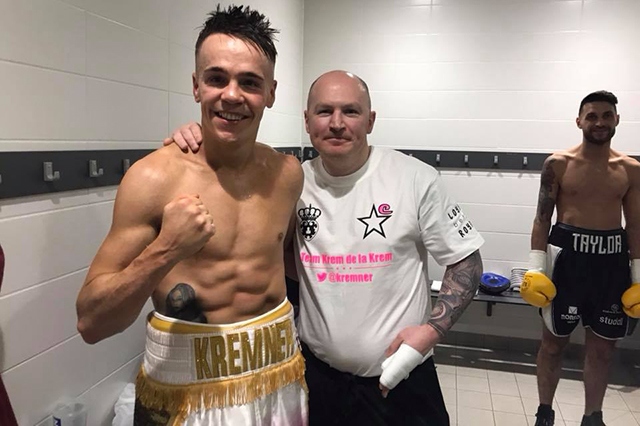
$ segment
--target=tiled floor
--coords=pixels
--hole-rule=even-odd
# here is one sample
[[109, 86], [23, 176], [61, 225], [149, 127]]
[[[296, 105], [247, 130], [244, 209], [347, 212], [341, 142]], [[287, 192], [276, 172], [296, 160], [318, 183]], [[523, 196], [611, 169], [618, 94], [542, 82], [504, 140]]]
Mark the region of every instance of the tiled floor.
[[[439, 364], [437, 370], [452, 426], [534, 426], [538, 402], [536, 379], [534, 375]], [[605, 423], [609, 426], [640, 426], [640, 388], [616, 385], [610, 385], [605, 396], [603, 410]], [[584, 408], [584, 390], [582, 381], [561, 379], [557, 390], [553, 408], [556, 414], [555, 426], [579, 426]]]

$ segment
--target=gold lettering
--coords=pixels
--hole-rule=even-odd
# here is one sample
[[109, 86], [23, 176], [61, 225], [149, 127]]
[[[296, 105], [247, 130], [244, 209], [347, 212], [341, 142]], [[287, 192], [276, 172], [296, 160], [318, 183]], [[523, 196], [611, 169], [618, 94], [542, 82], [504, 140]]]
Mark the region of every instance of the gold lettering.
[[256, 368], [262, 368], [264, 364], [263, 363], [264, 352], [265, 352], [263, 345], [263, 334], [262, 329], [256, 329], [254, 332], [254, 355], [257, 359], [257, 363]]
[[240, 358], [240, 351], [234, 348], [234, 344], [239, 341], [239, 335], [236, 333], [231, 333], [227, 335], [227, 351], [229, 358], [229, 374], [231, 375], [240, 374], [242, 371], [241, 367], [236, 364], [236, 360]]
[[194, 351], [197, 379], [200, 380], [204, 378], [211, 379], [212, 375], [210, 367], [207, 359], [208, 345], [209, 341], [208, 339], [194, 338]]
[[286, 339], [284, 334], [287, 325], [287, 321], [284, 321], [277, 324], [276, 326], [277, 346], [276, 344], [277, 354], [277, 361], [280, 362], [284, 360], [286, 355], [285, 347], [286, 343]]
[[213, 376], [217, 378], [228, 375], [225, 346], [225, 339], [221, 336], [210, 336], [210, 343], [212, 356]]
[[258, 341], [258, 331], [257, 329], [253, 339], [253, 350], [251, 350], [251, 343], [249, 340], [249, 333], [243, 331], [240, 335], [240, 340], [242, 348], [242, 372], [252, 371], [256, 369], [258, 364], [258, 354], [262, 352], [260, 350], [260, 346], [257, 345], [262, 345], [262, 333], [260, 333], [260, 341]]
[[261, 328], [263, 329], [264, 344], [265, 360], [264, 365], [266, 366], [277, 362], [277, 356], [276, 358], [277, 350], [276, 346], [277, 344], [276, 328], [274, 324], [270, 326]]
[[293, 331], [292, 326], [291, 320], [288, 319], [287, 321], [286, 319], [285, 337], [287, 344], [286, 356], [287, 358], [293, 355], [294, 351]]

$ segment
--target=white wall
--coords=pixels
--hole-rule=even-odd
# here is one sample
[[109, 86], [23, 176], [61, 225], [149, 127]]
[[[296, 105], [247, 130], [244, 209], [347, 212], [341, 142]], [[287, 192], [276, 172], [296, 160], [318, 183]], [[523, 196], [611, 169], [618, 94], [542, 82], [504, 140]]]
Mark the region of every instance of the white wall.
[[[304, 81], [305, 92], [318, 75], [330, 69], [345, 69], [355, 72], [369, 83], [377, 121], [369, 142], [376, 145], [398, 148], [465, 150], [548, 152], [567, 148], [580, 142], [581, 135], [574, 122], [580, 101], [587, 93], [602, 89], [613, 91], [618, 97], [621, 121], [612, 147], [631, 154], [640, 154], [640, 51], [635, 45], [640, 36], [637, 23], [640, 18], [640, 2], [632, 0], [326, 0], [305, 2]], [[509, 276], [511, 267], [527, 265], [529, 237], [537, 199], [539, 174], [480, 171], [442, 171], [444, 181], [487, 240], [482, 252], [486, 270]], [[539, 320], [534, 309], [497, 307], [492, 318], [485, 317], [483, 304], [474, 304], [456, 326], [456, 330], [490, 334], [537, 338], [540, 332]], [[443, 269], [431, 261], [430, 274], [435, 280], [441, 277]], [[640, 348], [640, 338], [636, 336], [621, 345]], [[304, 144], [309, 145], [308, 138], [302, 130]]]
[[[0, 0], [0, 151], [87, 149], [154, 148], [178, 124], [199, 118], [199, 109], [191, 94], [191, 76], [194, 66], [193, 48], [199, 27], [216, 3], [208, 0]], [[0, 301], [0, 368], [20, 425], [48, 425], [50, 412], [59, 399], [80, 397], [88, 403], [91, 425], [110, 425], [115, 401], [125, 384], [135, 377], [144, 343], [144, 314], [127, 332], [93, 346], [86, 345], [76, 332], [75, 299], [91, 260], [110, 225], [115, 188], [108, 188], [5, 200], [0, 200], [0, 242], [4, 249], [7, 263]], [[280, 29], [276, 78], [280, 80], [275, 107], [266, 113], [259, 139], [274, 146], [298, 146], [301, 127], [303, 6], [302, 0], [254, 0], [247, 3], [269, 16], [274, 26]]]

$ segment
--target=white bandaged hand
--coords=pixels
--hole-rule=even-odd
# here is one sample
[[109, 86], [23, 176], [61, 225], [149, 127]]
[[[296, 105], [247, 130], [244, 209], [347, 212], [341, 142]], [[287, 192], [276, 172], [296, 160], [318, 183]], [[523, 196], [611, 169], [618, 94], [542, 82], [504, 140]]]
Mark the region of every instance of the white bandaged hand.
[[399, 382], [409, 377], [410, 372], [424, 361], [424, 356], [410, 345], [403, 343], [398, 349], [398, 350], [385, 360], [382, 364], [382, 368], [383, 372], [380, 378], [380, 383], [389, 390], [393, 389]]

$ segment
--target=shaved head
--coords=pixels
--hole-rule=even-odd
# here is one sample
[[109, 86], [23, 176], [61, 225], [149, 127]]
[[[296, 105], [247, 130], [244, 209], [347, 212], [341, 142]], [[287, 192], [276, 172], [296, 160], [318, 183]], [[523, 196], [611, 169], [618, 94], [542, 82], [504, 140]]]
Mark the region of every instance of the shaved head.
[[343, 76], [353, 79], [359, 85], [361, 89], [365, 94], [368, 108], [371, 109], [371, 100], [368, 86], [365, 81], [358, 76], [350, 72], [341, 70], [334, 70], [325, 73], [318, 77], [311, 85], [309, 90], [308, 97], [307, 108], [309, 108], [313, 90], [317, 84], [321, 81], [329, 79], [331, 80], [336, 77]]

